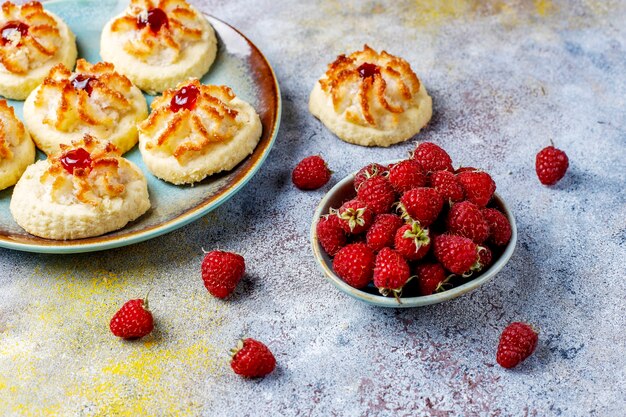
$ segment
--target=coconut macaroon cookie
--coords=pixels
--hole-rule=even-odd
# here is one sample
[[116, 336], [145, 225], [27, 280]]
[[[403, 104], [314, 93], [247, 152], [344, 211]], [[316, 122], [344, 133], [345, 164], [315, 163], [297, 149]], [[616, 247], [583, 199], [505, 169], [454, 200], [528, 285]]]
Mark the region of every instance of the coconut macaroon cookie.
[[102, 32], [100, 53], [103, 59], [114, 63], [119, 70], [130, 78], [139, 88], [151, 94], [175, 87], [178, 83], [192, 77], [200, 78], [207, 72], [215, 58], [217, 50], [217, 40], [213, 29], [205, 17], [193, 7], [183, 0], [132, 0], [126, 11], [106, 24]]
[[226, 86], [201, 85], [198, 80], [191, 80], [165, 92], [162, 96], [153, 101], [151, 116], [139, 126], [139, 147], [145, 164], [154, 175], [173, 184], [187, 184], [197, 182], [214, 173], [232, 169], [248, 155], [252, 153], [259, 141], [262, 131], [262, 126], [259, 116], [251, 105], [235, 96], [234, 92]]
[[59, 17], [44, 9], [41, 3], [34, 1], [19, 6], [7, 1], [2, 4], [0, 15], [0, 95], [11, 99], [24, 100], [32, 90], [41, 83], [51, 68], [55, 65], [61, 63], [69, 67], [73, 67], [76, 60], [77, 52], [76, 44], [74, 35], [69, 28]]
[[31, 139], [29, 134], [17, 117], [15, 116], [14, 109], [7, 104], [5, 100], [0, 100], [0, 191], [15, 184], [28, 166], [34, 162], [35, 158], [35, 146]]
[[138, 138], [136, 125], [147, 117], [148, 111], [146, 100], [140, 90], [132, 84], [128, 78], [116, 72], [113, 64], [103, 62], [93, 65], [82, 59], [78, 59], [76, 67], [76, 72], [72, 72], [63, 65], [55, 66], [43, 83], [32, 92], [24, 103], [24, 117], [26, 125], [38, 147], [49, 155], [59, 152], [61, 144], [70, 144], [74, 141], [79, 140], [86, 134], [110, 141], [124, 154], [137, 143]]
[[16, 185], [10, 204], [10, 210], [16, 222], [29, 233], [40, 237], [60, 240], [75, 239], [96, 236], [122, 228], [130, 221], [137, 219], [150, 208], [146, 179], [141, 170], [133, 163], [121, 157], [114, 144], [85, 135], [83, 139], [75, 142], [70, 146], [62, 145], [62, 152], [29, 166]]
[[387, 146], [407, 140], [419, 132], [430, 120], [432, 113], [432, 101], [425, 88], [411, 68], [409, 63], [384, 51], [378, 53], [366, 44], [363, 50], [355, 52], [347, 56], [341, 55], [329, 65], [326, 73], [315, 85], [310, 96], [309, 107], [312, 114], [318, 118], [335, 134], [344, 141], [364, 146]]

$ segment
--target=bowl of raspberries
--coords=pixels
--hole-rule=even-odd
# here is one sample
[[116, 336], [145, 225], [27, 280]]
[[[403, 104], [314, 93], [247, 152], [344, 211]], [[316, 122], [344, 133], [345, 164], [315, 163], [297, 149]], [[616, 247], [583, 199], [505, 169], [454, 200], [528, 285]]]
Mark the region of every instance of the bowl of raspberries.
[[355, 298], [377, 306], [401, 308], [424, 306], [449, 300], [474, 290], [493, 278], [509, 260], [514, 250], [517, 238], [515, 220], [505, 203], [495, 192], [496, 184], [487, 172], [471, 167], [454, 168], [447, 152], [433, 142], [420, 143], [408, 159], [382, 163], [371, 163], [337, 183], [324, 197], [316, 210], [311, 230], [311, 241], [314, 254], [321, 271], [338, 289]]

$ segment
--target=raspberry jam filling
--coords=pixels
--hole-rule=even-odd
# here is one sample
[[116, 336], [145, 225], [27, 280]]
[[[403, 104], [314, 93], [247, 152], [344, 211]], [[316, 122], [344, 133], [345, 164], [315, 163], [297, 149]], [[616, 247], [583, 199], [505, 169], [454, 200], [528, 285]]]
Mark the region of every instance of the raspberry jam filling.
[[357, 68], [357, 70], [361, 78], [365, 79], [370, 77], [374, 77], [375, 75], [380, 74], [380, 70], [378, 66], [374, 64], [368, 63], [367, 62], [362, 64]]
[[92, 83], [96, 79], [93, 77], [81, 74], [77, 74], [71, 81], [74, 88], [78, 90], [85, 90], [89, 96], [91, 95], [93, 88]]
[[73, 174], [75, 169], [84, 169], [91, 166], [92, 162], [89, 152], [82, 148], [79, 148], [66, 151], [60, 158], [61, 163], [65, 170], [72, 174]]
[[160, 30], [162, 26], [169, 27], [168, 19], [166, 13], [162, 9], [158, 8], [154, 8], [149, 10], [148, 10], [147, 14], [141, 14], [137, 19], [137, 24], [140, 29], [148, 25], [152, 32], [156, 33]]
[[19, 32], [22, 37], [26, 36], [28, 33], [28, 25], [18, 21], [8, 21], [0, 30], [0, 37], [2, 45], [4, 45], [10, 41], [14, 36], [14, 32]]
[[198, 97], [200, 93], [197, 87], [193, 85], [189, 85], [181, 88], [172, 98], [170, 103], [170, 107], [173, 112], [177, 112], [182, 109], [193, 110], [196, 104]]

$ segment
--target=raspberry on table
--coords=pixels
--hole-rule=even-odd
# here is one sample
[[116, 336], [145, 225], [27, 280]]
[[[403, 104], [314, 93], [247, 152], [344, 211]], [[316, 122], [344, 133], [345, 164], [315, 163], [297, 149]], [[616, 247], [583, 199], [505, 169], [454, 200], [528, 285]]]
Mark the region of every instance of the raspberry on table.
[[276, 361], [274, 356], [268, 347], [261, 342], [251, 338], [238, 341], [237, 347], [231, 350], [232, 358], [231, 363], [231, 367], [236, 374], [249, 378], [258, 378], [266, 376], [274, 370], [276, 366]]
[[497, 362], [504, 368], [514, 368], [531, 355], [535, 350], [538, 340], [538, 334], [529, 324], [521, 322], [513, 322], [505, 328], [501, 335], [497, 351], [496, 358]]
[[135, 339], [143, 337], [149, 334], [154, 329], [153, 317], [148, 307], [147, 300], [139, 299], [135, 299], [127, 302], [121, 307], [119, 311], [115, 313], [110, 322], [110, 330], [115, 336], [127, 339]]
[[292, 173], [292, 181], [296, 187], [302, 190], [315, 190], [325, 185], [330, 179], [332, 173], [323, 159], [320, 156], [316, 155], [305, 158], [297, 164]]
[[201, 271], [204, 284], [208, 291], [214, 296], [218, 298], [226, 298], [233, 292], [245, 273], [245, 259], [240, 255], [235, 253], [216, 250], [206, 253], [202, 263]]
[[541, 183], [545, 185], [554, 185], [563, 178], [569, 166], [569, 161], [567, 155], [562, 150], [558, 149], [553, 146], [549, 146], [541, 150], [536, 156], [535, 167], [537, 176]]

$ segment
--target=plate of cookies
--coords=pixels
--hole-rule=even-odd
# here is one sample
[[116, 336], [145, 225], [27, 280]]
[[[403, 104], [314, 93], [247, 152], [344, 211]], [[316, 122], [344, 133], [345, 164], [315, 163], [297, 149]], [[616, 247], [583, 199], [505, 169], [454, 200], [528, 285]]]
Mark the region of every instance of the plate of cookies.
[[103, 250], [140, 242], [180, 228], [208, 213], [239, 191], [261, 167], [276, 138], [280, 122], [281, 104], [279, 86], [270, 64], [256, 46], [233, 27], [194, 8], [184, 0], [59, 0], [42, 3], [32, 2], [21, 5], [5, 2], [0, 13], [0, 214], [0, 247], [42, 253], [73, 253]]

